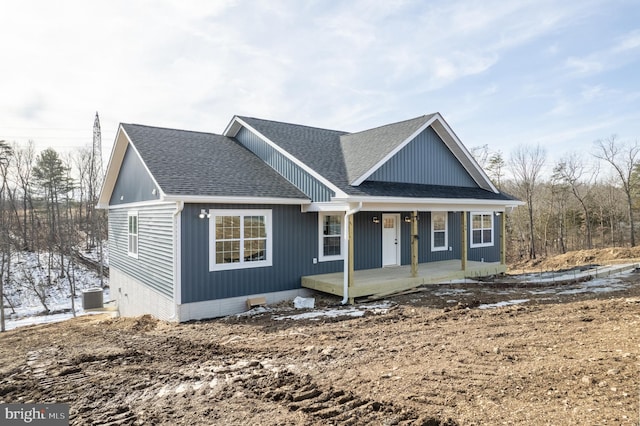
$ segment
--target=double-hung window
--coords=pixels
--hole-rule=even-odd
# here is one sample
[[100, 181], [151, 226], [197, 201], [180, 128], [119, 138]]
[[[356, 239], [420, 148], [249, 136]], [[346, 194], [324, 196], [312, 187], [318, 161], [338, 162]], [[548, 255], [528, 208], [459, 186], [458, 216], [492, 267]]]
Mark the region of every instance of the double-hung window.
[[342, 253], [342, 228], [343, 214], [319, 214], [319, 227], [320, 231], [319, 240], [320, 244], [319, 251], [319, 260], [322, 261], [338, 260], [343, 258]]
[[210, 210], [210, 271], [221, 270], [272, 266], [272, 245], [271, 210]]
[[494, 240], [493, 217], [493, 213], [490, 212], [486, 213], [471, 213], [471, 247], [477, 247], [492, 246]]
[[448, 250], [448, 212], [431, 212], [431, 222], [432, 244], [431, 251], [441, 251]]
[[138, 211], [129, 211], [128, 214], [128, 255], [137, 259], [138, 255]]

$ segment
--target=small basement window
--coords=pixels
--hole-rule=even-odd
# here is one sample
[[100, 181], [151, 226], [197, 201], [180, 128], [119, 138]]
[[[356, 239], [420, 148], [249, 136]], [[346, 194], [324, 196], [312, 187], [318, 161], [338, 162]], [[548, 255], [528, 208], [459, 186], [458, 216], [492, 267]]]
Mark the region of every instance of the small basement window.
[[210, 210], [210, 271], [272, 266], [272, 251], [271, 210]]

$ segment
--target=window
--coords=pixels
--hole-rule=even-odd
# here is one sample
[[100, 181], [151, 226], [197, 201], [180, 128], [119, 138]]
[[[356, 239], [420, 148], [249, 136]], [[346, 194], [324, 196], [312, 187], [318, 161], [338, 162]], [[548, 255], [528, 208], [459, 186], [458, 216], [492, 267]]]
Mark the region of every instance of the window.
[[339, 214], [319, 214], [320, 227], [320, 236], [319, 261], [326, 261], [342, 259], [342, 253], [341, 249], [342, 243], [342, 225], [343, 215]]
[[471, 213], [471, 247], [493, 246], [493, 213]]
[[132, 211], [128, 213], [128, 255], [137, 259], [138, 255], [138, 211]]
[[271, 266], [272, 262], [271, 212], [270, 210], [211, 210], [210, 225], [210, 270], [221, 270]]
[[448, 250], [448, 212], [431, 212], [431, 224], [432, 242], [431, 251], [441, 251]]

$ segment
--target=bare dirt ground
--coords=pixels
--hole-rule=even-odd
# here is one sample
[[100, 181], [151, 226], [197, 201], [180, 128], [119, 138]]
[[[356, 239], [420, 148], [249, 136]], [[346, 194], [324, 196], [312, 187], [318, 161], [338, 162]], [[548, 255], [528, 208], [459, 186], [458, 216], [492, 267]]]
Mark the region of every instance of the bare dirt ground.
[[[157, 321], [149, 317], [112, 319], [99, 315], [82, 317], [62, 323], [22, 328], [0, 335], [0, 402], [70, 403], [72, 424], [254, 425], [398, 424], [447, 425], [514, 424], [599, 425], [640, 424], [640, 273], [628, 274], [613, 291], [563, 291], [565, 284], [555, 283], [487, 291], [488, 286], [469, 283], [436, 287], [392, 299], [390, 310], [371, 310], [359, 318], [342, 317], [313, 320], [274, 320], [294, 309], [282, 305], [262, 314], [177, 325]], [[506, 298], [530, 300], [526, 303], [494, 309], [478, 309], [478, 305], [497, 302]], [[335, 304], [338, 299], [318, 297], [317, 306]], [[588, 263], [599, 262], [596, 254]]]

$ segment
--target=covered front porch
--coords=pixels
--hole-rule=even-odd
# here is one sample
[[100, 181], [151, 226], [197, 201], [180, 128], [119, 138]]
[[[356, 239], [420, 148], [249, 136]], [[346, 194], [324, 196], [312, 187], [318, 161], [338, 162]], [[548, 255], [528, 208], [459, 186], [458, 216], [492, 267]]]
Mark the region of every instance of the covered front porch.
[[[500, 274], [505, 273], [507, 268], [504, 263], [496, 262], [479, 262], [466, 260], [464, 269], [461, 260], [448, 260], [418, 264], [417, 274], [412, 274], [412, 265], [397, 266], [353, 271], [352, 281], [348, 288], [348, 295], [349, 299], [368, 296], [377, 296], [381, 297], [427, 284], [432, 284], [467, 278], [473, 278]], [[303, 276], [301, 280], [302, 287], [344, 297], [344, 277], [343, 272], [307, 276]]]

